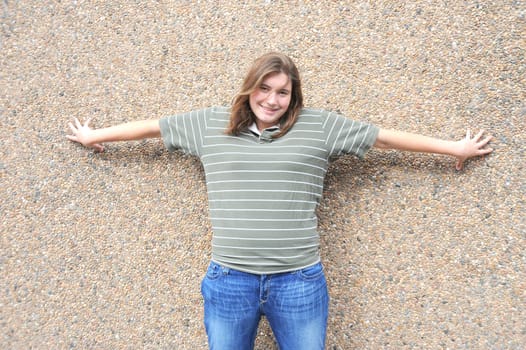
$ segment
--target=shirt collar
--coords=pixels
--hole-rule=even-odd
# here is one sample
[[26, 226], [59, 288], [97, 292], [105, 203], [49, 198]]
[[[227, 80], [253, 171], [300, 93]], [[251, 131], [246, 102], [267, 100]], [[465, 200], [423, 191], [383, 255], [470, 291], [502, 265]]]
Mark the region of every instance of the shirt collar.
[[[248, 130], [252, 132], [258, 136], [261, 136], [261, 132], [258, 128], [256, 122], [254, 122], [249, 126]], [[271, 131], [279, 130], [280, 127], [279, 124], [278, 124], [274, 125], [274, 126], [264, 129], [273, 132]]]

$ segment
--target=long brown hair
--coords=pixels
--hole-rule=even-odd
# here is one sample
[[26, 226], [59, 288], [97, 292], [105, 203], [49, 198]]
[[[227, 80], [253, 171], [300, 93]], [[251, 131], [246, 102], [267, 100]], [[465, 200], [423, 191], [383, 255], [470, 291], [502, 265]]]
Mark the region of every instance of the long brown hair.
[[258, 58], [254, 61], [245, 78], [240, 91], [233, 99], [229, 124], [225, 133], [238, 136], [243, 131], [248, 130], [249, 126], [255, 122], [256, 118], [250, 107], [249, 100], [250, 94], [256, 90], [267, 76], [274, 73], [283, 73], [288, 76], [292, 86], [291, 99], [289, 106], [286, 112], [280, 119], [280, 132], [274, 136], [275, 138], [283, 136], [293, 126], [297, 119], [300, 111], [303, 106], [303, 98], [299, 73], [297, 68], [293, 61], [286, 55], [280, 53], [270, 52]]

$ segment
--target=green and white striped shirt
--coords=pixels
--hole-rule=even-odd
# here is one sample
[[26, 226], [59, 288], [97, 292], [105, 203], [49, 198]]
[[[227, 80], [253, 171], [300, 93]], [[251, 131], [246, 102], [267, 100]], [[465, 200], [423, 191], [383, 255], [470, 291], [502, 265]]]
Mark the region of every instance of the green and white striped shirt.
[[297, 121], [287, 134], [277, 139], [271, 139], [276, 129], [266, 129], [260, 135], [248, 130], [239, 136], [232, 136], [225, 134], [230, 115], [229, 107], [214, 107], [163, 118], [160, 122], [161, 133], [165, 146], [171, 151], [178, 149], [199, 157], [204, 167], [206, 178], [211, 223], [213, 231], [212, 246], [212, 260], [225, 266], [250, 273], [265, 274], [293, 271], [319, 262], [319, 237], [317, 226], [316, 208], [320, 201], [329, 159], [345, 154], [354, 154], [361, 158], [374, 143], [378, 133], [378, 128], [370, 124], [354, 121], [336, 113], [322, 110], [303, 109]]

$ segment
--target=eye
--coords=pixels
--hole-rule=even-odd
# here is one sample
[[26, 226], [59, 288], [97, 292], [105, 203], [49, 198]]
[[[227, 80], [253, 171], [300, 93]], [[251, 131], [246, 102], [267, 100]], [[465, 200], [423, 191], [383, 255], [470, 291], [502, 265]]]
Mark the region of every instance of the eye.
[[283, 90], [279, 92], [281, 96], [285, 96], [284, 97], [289, 95], [289, 91], [287, 90]]
[[270, 88], [266, 85], [261, 85], [259, 88], [261, 91], [266, 92], [270, 91]]

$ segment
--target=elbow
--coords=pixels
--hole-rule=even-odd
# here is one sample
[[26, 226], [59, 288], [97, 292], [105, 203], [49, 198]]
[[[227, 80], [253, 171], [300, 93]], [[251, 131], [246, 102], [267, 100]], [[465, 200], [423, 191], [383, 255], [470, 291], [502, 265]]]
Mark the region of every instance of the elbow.
[[390, 142], [388, 142], [389, 138], [389, 131], [384, 129], [380, 129], [374, 144], [373, 143], [373, 147], [381, 149], [388, 149], [392, 148], [392, 146]]
[[380, 140], [376, 140], [373, 146], [374, 148], [383, 149], [388, 149], [392, 148], [389, 144], [385, 142]]

